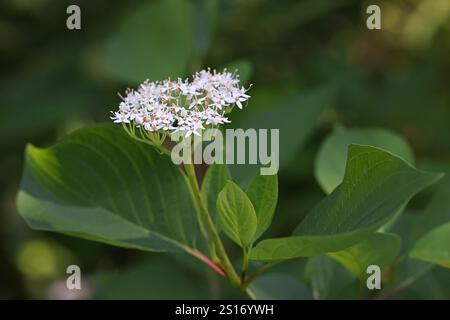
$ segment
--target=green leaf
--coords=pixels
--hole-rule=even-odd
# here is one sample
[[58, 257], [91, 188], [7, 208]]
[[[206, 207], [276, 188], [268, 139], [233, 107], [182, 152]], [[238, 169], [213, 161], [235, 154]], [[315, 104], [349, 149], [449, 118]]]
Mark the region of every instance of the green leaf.
[[277, 175], [264, 175], [256, 174], [249, 186], [246, 192], [254, 207], [257, 218], [257, 228], [253, 240], [257, 240], [267, 229], [270, 225], [275, 211], [278, 198], [278, 182]]
[[176, 78], [184, 76], [193, 53], [193, 34], [192, 9], [189, 2], [184, 0], [158, 0], [146, 3], [134, 9], [122, 22], [117, 30], [112, 31], [112, 36], [107, 45], [104, 60], [104, 68], [111, 75], [131, 83], [140, 83], [146, 79], [155, 80], [162, 80], [168, 77]]
[[[417, 240], [435, 228], [449, 221], [450, 219], [450, 195], [448, 187], [444, 184], [434, 195], [423, 213], [419, 214], [413, 214], [405, 215], [395, 224], [393, 232], [398, 233], [402, 238], [403, 243], [409, 243], [405, 246], [405, 251], [409, 251], [414, 245]], [[397, 283], [405, 282], [410, 283], [417, 281], [431, 271], [437, 267], [434, 263], [413, 259], [407, 259], [397, 268], [395, 279]], [[442, 185], [444, 181], [439, 183]]]
[[433, 229], [445, 223], [450, 221], [450, 189], [447, 185], [436, 191], [431, 200], [428, 204], [425, 210], [422, 214], [417, 215], [417, 220], [414, 224], [412, 228], [412, 239], [416, 240]]
[[196, 232], [195, 215], [190, 196], [183, 177], [169, 157], [161, 155], [147, 145], [130, 138], [120, 126], [110, 125], [97, 125], [79, 130], [67, 136], [50, 148], [40, 149], [29, 145], [26, 150], [26, 166], [17, 200], [19, 212], [33, 229], [59, 232], [106, 243], [113, 245], [153, 251], [178, 251], [182, 248], [193, 245]]
[[401, 137], [387, 130], [379, 128], [353, 128], [349, 129], [341, 127], [336, 127], [332, 133], [328, 136], [322, 144], [318, 153], [315, 163], [315, 173], [316, 179], [324, 191], [328, 194], [332, 192], [342, 181], [345, 173], [346, 155], [349, 144], [358, 144], [369, 145], [381, 148], [394, 154], [402, 158], [409, 163], [413, 163], [413, 154], [407, 142]]
[[[396, 264], [394, 272], [388, 281], [385, 281], [384, 289], [386, 292], [405, 283], [409, 284], [413, 283], [436, 267], [435, 265], [430, 263], [409, 258], [405, 259], [399, 260], [400, 263]], [[414, 229], [417, 228], [417, 224], [420, 223], [419, 218], [424, 219], [420, 216], [425, 216], [417, 214], [414, 209], [408, 209], [404, 214], [400, 216], [391, 229], [390, 232], [397, 234], [401, 239], [402, 243], [400, 255], [407, 256], [408, 252], [416, 240], [414, 234]], [[426, 210], [426, 215], [427, 215], [433, 211]], [[434, 219], [430, 215], [429, 218]]]
[[376, 265], [383, 267], [390, 265], [396, 258], [400, 250], [401, 242], [401, 238], [395, 234], [381, 233], [374, 233], [355, 245], [344, 250], [332, 253], [328, 253], [328, 255], [336, 260], [361, 279], [366, 278], [366, 270], [369, 265]]
[[322, 253], [339, 251], [351, 246], [364, 239], [391, 218], [394, 213], [408, 202], [412, 196], [441, 178], [443, 174], [429, 173], [415, 169], [400, 158], [384, 150], [370, 146], [350, 145], [345, 175], [342, 184], [323, 200], [309, 213], [301, 224], [294, 231], [292, 237], [265, 240], [257, 244], [251, 253], [251, 258], [257, 260], [272, 260], [314, 256]]
[[314, 300], [331, 299], [351, 299], [355, 298], [355, 287], [356, 279], [354, 275], [344, 268], [338, 263], [326, 255], [321, 255], [308, 259], [304, 272], [304, 277], [307, 283], [311, 288]]
[[445, 224], [434, 229], [420, 238], [410, 251], [409, 256], [416, 259], [429, 262], [434, 263], [443, 267], [450, 268], [450, 222]]
[[144, 260], [124, 270], [96, 275], [98, 287], [94, 295], [95, 299], [117, 300], [118, 299], [154, 299], [158, 300], [165, 299], [211, 299], [205, 278], [194, 275], [176, 261], [166, 256], [156, 256]]
[[231, 179], [228, 170], [227, 165], [223, 164], [213, 164], [208, 167], [206, 173], [203, 179], [201, 191], [203, 196], [206, 201], [208, 209], [214, 221], [216, 220], [217, 214], [216, 209], [216, 205], [219, 193], [224, 188], [227, 181]]
[[250, 245], [256, 231], [257, 221], [255, 210], [250, 200], [245, 193], [236, 184], [231, 181], [228, 181], [223, 189], [219, 194], [217, 201], [217, 210], [219, 222], [222, 229], [228, 237], [240, 246], [244, 248]]
[[257, 278], [251, 283], [250, 288], [255, 295], [256, 299], [261, 300], [304, 300], [311, 299], [311, 295], [305, 285], [295, 278], [289, 275], [278, 273], [268, 273]]

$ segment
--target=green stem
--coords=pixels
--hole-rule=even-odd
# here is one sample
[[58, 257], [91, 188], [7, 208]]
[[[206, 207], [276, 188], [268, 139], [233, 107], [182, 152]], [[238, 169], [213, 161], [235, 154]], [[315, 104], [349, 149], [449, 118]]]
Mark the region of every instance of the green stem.
[[[128, 128], [127, 125], [123, 124], [123, 127], [128, 134], [134, 139], [141, 142], [145, 143], [157, 149], [161, 154], [165, 154], [166, 155], [171, 156], [171, 152], [161, 144], [164, 142], [165, 136], [164, 139], [158, 139], [158, 143], [154, 143], [152, 138], [147, 134], [146, 136], [142, 129], [143, 128], [139, 128], [139, 131], [141, 135], [142, 136], [140, 137], [136, 134], [136, 130], [135, 127]], [[147, 139], [141, 137], [147, 136]]]
[[181, 173], [185, 179], [190, 193], [191, 194], [193, 199], [194, 199], [194, 203], [195, 209], [197, 213], [197, 219], [201, 233], [203, 237], [206, 241], [208, 248], [208, 250], [214, 263], [219, 264], [220, 264], [220, 260], [217, 255], [214, 244], [210, 239], [209, 233], [206, 230], [205, 225], [202, 218], [200, 214], [201, 209], [197, 201], [195, 201], [195, 197], [194, 195], [196, 192], [193, 188], [192, 184], [187, 174], [179, 167]]
[[241, 285], [243, 285], [245, 284], [246, 274], [248, 269], [249, 259], [248, 260], [250, 250], [252, 250], [249, 248], [243, 248], [243, 260], [241, 274]]
[[248, 295], [250, 299], [256, 300], [256, 296], [249, 287], [244, 286], [234, 268], [227, 254], [223, 244], [212, 220], [200, 191], [195, 172], [194, 165], [192, 164], [185, 164], [186, 176], [194, 202], [200, 216], [202, 223], [206, 228], [209, 234], [211, 241], [214, 245], [214, 247], [217, 251], [218, 256], [220, 260], [221, 266], [230, 282]]
[[185, 164], [186, 176], [192, 192], [191, 193], [202, 222], [209, 234], [211, 241], [214, 245], [221, 262], [222, 267], [231, 283], [232, 283], [238, 287], [242, 287], [241, 286], [240, 280], [226, 252], [222, 242], [216, 229], [209, 213], [202, 197], [195, 172], [194, 165], [192, 164]]

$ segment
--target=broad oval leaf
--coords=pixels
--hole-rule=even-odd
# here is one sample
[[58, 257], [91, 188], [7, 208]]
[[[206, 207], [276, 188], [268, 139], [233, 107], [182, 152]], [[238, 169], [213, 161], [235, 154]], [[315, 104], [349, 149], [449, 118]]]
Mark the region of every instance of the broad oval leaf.
[[201, 191], [202, 195], [206, 202], [208, 210], [212, 217], [215, 222], [217, 215], [216, 209], [216, 205], [218, 196], [220, 192], [224, 188], [227, 181], [231, 179], [227, 166], [228, 165], [222, 164], [213, 164], [208, 167], [206, 173], [203, 179]]
[[33, 229], [59, 232], [120, 246], [136, 248], [153, 251], [176, 251], [193, 244], [196, 232], [195, 215], [191, 199], [183, 177], [176, 166], [171, 162], [169, 157], [160, 155], [149, 146], [130, 138], [121, 127], [112, 125], [97, 125], [79, 130], [67, 136], [53, 146], [45, 149], [39, 149], [30, 145], [26, 148], [26, 164], [17, 201], [19, 212]]
[[264, 175], [256, 174], [248, 187], [246, 192], [254, 207], [257, 218], [257, 228], [253, 240], [257, 240], [267, 229], [270, 225], [276, 208], [278, 197], [278, 182], [277, 175]]
[[336, 127], [332, 133], [325, 139], [320, 148], [315, 163], [315, 175], [316, 179], [324, 191], [328, 194], [332, 192], [342, 181], [344, 176], [345, 170], [347, 149], [350, 144], [358, 144], [369, 145], [381, 148], [390, 152], [402, 158], [409, 163], [413, 163], [413, 154], [407, 142], [400, 136], [385, 129], [379, 128], [352, 128]]
[[258, 260], [286, 259], [298, 257], [309, 257], [323, 253], [339, 251], [351, 246], [364, 239], [387, 221], [418, 192], [441, 178], [443, 174], [429, 173], [417, 170], [400, 158], [386, 151], [375, 147], [358, 145], [350, 145], [345, 175], [342, 184], [316, 206], [306, 217], [293, 233], [292, 237], [265, 240], [259, 243], [251, 252], [251, 258]]
[[450, 268], [450, 222], [449, 222], [434, 229], [420, 238], [414, 246], [409, 253], [409, 256], [415, 259], [434, 263], [443, 267]]
[[113, 34], [107, 43], [104, 60], [104, 68], [111, 75], [131, 83], [140, 83], [146, 79], [155, 80], [160, 80], [170, 77], [174, 78], [181, 77], [185, 74], [193, 52], [193, 20], [191, 4], [185, 0], [158, 0], [145, 3], [131, 11]]
[[217, 201], [217, 207], [218, 219], [222, 229], [228, 237], [240, 246], [244, 248], [250, 245], [256, 231], [257, 223], [256, 213], [250, 200], [245, 193], [236, 184], [231, 181], [228, 181], [223, 189], [219, 194]]
[[332, 253], [328, 253], [328, 255], [336, 260], [361, 279], [367, 276], [366, 270], [369, 265], [377, 265], [380, 267], [384, 267], [390, 265], [396, 258], [400, 250], [401, 242], [401, 238], [395, 234], [381, 233], [374, 233], [362, 241], [344, 250]]

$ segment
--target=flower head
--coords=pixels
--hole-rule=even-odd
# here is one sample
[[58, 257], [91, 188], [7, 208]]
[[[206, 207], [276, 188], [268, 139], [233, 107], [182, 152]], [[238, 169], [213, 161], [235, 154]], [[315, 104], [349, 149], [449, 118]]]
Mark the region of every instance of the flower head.
[[156, 82], [145, 81], [137, 90], [127, 90], [119, 106], [119, 110], [114, 112], [111, 118], [114, 123], [122, 123], [129, 133], [139, 132], [141, 136], [148, 138], [154, 142], [162, 143], [167, 133], [182, 132], [188, 137], [193, 134], [200, 135], [200, 130], [230, 122], [226, 116], [235, 104], [240, 109], [243, 109], [243, 103], [251, 97], [247, 94], [248, 89], [240, 86], [238, 75], [225, 70], [221, 73], [207, 69], [196, 73], [191, 81], [179, 79], [175, 81], [167, 80]]

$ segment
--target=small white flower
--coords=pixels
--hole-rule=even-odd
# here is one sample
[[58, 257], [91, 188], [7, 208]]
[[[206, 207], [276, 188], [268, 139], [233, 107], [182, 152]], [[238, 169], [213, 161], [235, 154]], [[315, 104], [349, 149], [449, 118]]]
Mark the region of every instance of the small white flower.
[[113, 116], [110, 118], [112, 119], [114, 123], [130, 123], [129, 118], [128, 120], [128, 115], [120, 112], [113, 112]]
[[237, 75], [226, 71], [218, 72], [207, 69], [198, 72], [192, 77], [192, 81], [184, 80], [179, 78], [175, 81], [167, 80], [160, 82], [152, 82], [146, 81], [139, 86], [137, 90], [128, 90], [119, 105], [118, 111], [113, 113], [112, 119], [114, 123], [122, 123], [142, 128], [150, 132], [166, 131], [173, 132], [182, 131], [186, 136], [197, 135], [207, 126], [215, 126], [230, 122], [225, 115], [225, 111], [229, 112], [228, 106], [235, 105], [242, 110], [243, 103], [251, 97], [247, 94], [248, 89], [239, 86], [239, 79]]
[[222, 95], [215, 96], [212, 100], [213, 102], [212, 106], [214, 106], [219, 109], [223, 109], [221, 108], [228, 106], [229, 104], [226, 97]]

